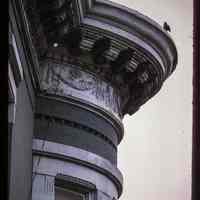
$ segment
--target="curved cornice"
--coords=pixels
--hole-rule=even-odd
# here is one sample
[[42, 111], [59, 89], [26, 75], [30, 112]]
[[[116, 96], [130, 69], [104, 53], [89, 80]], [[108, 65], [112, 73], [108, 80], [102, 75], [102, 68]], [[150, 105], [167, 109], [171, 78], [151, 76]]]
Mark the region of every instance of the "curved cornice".
[[[131, 47], [137, 51], [135, 52], [141, 54], [143, 60], [149, 60], [155, 70], [159, 75], [154, 88], [150, 91], [151, 92], [147, 91], [148, 94], [141, 98], [136, 102], [130, 100], [130, 105], [127, 106], [127, 110], [129, 114], [133, 114], [143, 104], [152, 97], [159, 91], [162, 86], [163, 82], [169, 77], [174, 70], [177, 64], [178, 60], [177, 50], [174, 43], [172, 39], [166, 31], [158, 24], [149, 18], [134, 10], [128, 8], [124, 6], [105, 0], [78, 0], [74, 1], [73, 9], [75, 9], [76, 17], [76, 25], [80, 25], [80, 27], [92, 33], [94, 31], [97, 36], [97, 34], [104, 35], [108, 35], [117, 43], [119, 47], [117, 47], [119, 51], [124, 48]], [[37, 68], [37, 66], [34, 66], [34, 70], [31, 73], [37, 83], [38, 87], [41, 87], [39, 78], [34, 76], [39, 73]], [[27, 27], [23, 26], [24, 22], [22, 24], [27, 35], [31, 38], [29, 31]], [[33, 55], [37, 52], [32, 52]], [[27, 21], [26, 19], [23, 21]], [[95, 35], [94, 38], [95, 41]]]
[[81, 1], [79, 0], [79, 4], [83, 6], [80, 7], [80, 13], [81, 23], [88, 25], [96, 26], [97, 28], [101, 28], [116, 34], [133, 42], [137, 44], [142, 48], [148, 51], [152, 56], [156, 58], [160, 65], [166, 67], [167, 71], [165, 79], [173, 72], [177, 64], [178, 59], [176, 47], [172, 39], [167, 32], [163, 30], [161, 26], [149, 18], [136, 11], [110, 1], [100, 0], [93, 0]]

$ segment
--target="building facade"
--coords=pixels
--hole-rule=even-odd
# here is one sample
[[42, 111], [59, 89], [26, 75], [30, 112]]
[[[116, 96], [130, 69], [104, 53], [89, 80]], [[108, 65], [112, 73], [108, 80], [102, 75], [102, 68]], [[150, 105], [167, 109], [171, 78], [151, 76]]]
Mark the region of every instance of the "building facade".
[[97, 0], [88, 0], [82, 1], [74, 0], [10, 0], [9, 9], [9, 61], [8, 65], [9, 71], [9, 200], [17, 200], [40, 200], [44, 199], [53, 200], [65, 199], [70, 200], [116, 200], [121, 196], [123, 188], [123, 177], [117, 166], [117, 147], [123, 138], [124, 130], [122, 120], [125, 114], [132, 115], [145, 103], [160, 90], [164, 81], [171, 75], [177, 64], [177, 52], [173, 41], [164, 29], [147, 17], [135, 11], [109, 1]]

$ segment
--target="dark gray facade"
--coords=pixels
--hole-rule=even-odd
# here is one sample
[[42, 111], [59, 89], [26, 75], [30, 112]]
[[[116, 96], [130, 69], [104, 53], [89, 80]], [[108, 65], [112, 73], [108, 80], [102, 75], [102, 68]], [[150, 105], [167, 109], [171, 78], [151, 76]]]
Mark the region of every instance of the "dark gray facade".
[[17, 90], [16, 116], [15, 122], [13, 125], [11, 139], [12, 139], [11, 146], [11, 158], [10, 184], [10, 199], [21, 199], [25, 198], [28, 199], [30, 195], [32, 182], [31, 183], [32, 163], [32, 145], [33, 127], [34, 119], [33, 110], [30, 104], [29, 98], [27, 92], [26, 86], [24, 80]]
[[125, 114], [133, 114], [146, 102], [160, 90], [164, 81], [175, 69], [177, 62], [177, 54], [175, 45], [167, 33], [154, 22], [135, 11], [120, 6], [108, 1], [78, 1], [56, 0], [52, 2], [48, 1], [11, 0], [9, 10], [9, 105], [10, 162], [9, 177], [9, 200], [41, 200], [74, 199], [101, 200], [112, 200], [120, 198], [123, 188], [123, 177], [117, 166], [117, 147], [123, 138], [124, 132], [122, 120]]

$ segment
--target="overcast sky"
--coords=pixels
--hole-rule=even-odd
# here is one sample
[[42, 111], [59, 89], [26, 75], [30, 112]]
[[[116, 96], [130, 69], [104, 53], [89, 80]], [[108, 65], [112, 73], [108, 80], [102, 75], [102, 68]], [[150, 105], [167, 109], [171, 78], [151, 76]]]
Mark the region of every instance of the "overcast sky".
[[191, 192], [191, 167], [192, 145], [192, 12], [192, 0], [113, 0], [114, 2], [121, 3], [150, 17], [161, 25], [166, 20], [171, 27], [171, 36], [174, 40], [178, 50], [178, 65], [176, 70], [168, 80], [164, 84], [160, 92], [142, 107], [137, 113], [130, 117], [127, 115], [123, 121], [125, 126], [125, 135], [123, 140], [119, 146], [118, 155], [118, 168], [122, 171], [124, 178], [124, 192], [119, 200], [190, 200]]

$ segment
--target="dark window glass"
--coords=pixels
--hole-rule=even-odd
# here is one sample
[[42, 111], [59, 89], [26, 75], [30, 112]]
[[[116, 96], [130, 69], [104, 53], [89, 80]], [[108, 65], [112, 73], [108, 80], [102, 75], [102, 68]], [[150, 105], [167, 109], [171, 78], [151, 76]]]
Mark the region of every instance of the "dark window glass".
[[85, 195], [78, 193], [74, 191], [59, 187], [55, 187], [55, 198], [56, 196], [55, 200], [85, 200], [85, 196], [84, 198]]

